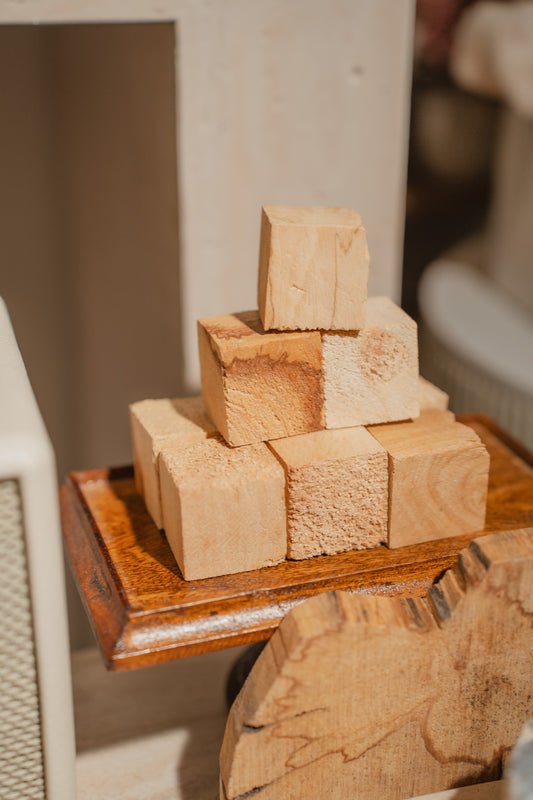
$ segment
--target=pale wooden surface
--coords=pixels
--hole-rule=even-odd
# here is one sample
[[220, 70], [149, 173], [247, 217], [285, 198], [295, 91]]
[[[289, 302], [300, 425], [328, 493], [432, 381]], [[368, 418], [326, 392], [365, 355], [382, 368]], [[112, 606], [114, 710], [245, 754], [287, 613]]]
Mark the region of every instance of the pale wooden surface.
[[421, 376], [419, 376], [419, 395], [420, 409], [422, 410], [434, 408], [441, 410], [445, 410], [448, 408], [449, 400], [449, 396], [444, 391]]
[[341, 800], [355, 796], [360, 800], [397, 800], [455, 786], [498, 777], [525, 721], [533, 714], [531, 687], [533, 592], [533, 528], [488, 535], [474, 540], [459, 556], [457, 563], [423, 598], [404, 599], [331, 592], [301, 603], [287, 615], [255, 664], [230, 713], [221, 752], [222, 798], [231, 800], [252, 791], [260, 800], [312, 800], [326, 797]]
[[365, 327], [357, 333], [335, 332], [322, 333], [322, 349], [326, 428], [335, 428], [395, 421], [418, 416], [419, 411], [418, 352], [416, 323], [402, 310], [386, 297], [369, 297], [367, 302]]
[[357, 330], [364, 326], [368, 280], [369, 256], [365, 233], [359, 213], [349, 209], [306, 207], [264, 206], [262, 213], [258, 291], [258, 305], [264, 329], [297, 330]]
[[178, 452], [187, 446], [199, 442], [216, 433], [216, 429], [206, 413], [201, 397], [186, 398], [145, 400], [130, 405], [130, 416], [136, 487], [144, 499], [147, 508], [158, 528], [163, 528], [163, 518], [159, 482], [159, 468], [158, 457], [162, 449]]
[[[224, 691], [226, 677], [232, 665], [244, 648], [234, 648], [152, 667], [117, 674], [106, 672], [97, 649], [89, 649], [73, 654], [72, 667], [77, 749], [77, 800], [215, 800], [218, 793], [218, 759], [226, 718]], [[462, 789], [431, 796], [431, 800], [501, 800], [500, 783], [469, 789]]]
[[265, 443], [236, 448], [229, 447], [219, 435], [185, 449], [163, 446], [160, 455], [161, 494], [165, 535], [184, 578], [194, 580], [249, 571], [278, 564], [285, 558], [287, 549], [286, 530], [285, 478], [283, 469]]
[[257, 310], [235, 314], [225, 314], [198, 321], [198, 328], [202, 382], [202, 393], [207, 411], [226, 440], [232, 445], [237, 446], [303, 433], [323, 428], [323, 405], [321, 340], [319, 331], [293, 332], [264, 332]]
[[419, 418], [411, 421], [369, 427], [369, 431], [389, 453], [389, 498], [388, 547], [397, 547], [484, 530], [489, 472], [489, 454], [477, 435], [471, 428], [455, 421], [452, 412], [430, 409], [422, 412]]
[[387, 539], [388, 497], [388, 458], [385, 450], [363, 427], [339, 430], [320, 431], [269, 442], [269, 446], [285, 468], [287, 485], [286, 489], [288, 556], [293, 559], [302, 559], [325, 553], [329, 554], [374, 547]]

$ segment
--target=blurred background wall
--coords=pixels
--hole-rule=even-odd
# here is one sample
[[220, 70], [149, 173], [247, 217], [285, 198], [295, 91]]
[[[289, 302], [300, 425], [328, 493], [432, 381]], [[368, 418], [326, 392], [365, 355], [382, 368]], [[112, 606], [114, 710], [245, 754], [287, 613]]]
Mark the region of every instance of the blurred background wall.
[[489, 414], [523, 443], [533, 448], [533, 2], [473, 2], [469, 0], [419, 0], [417, 7], [402, 304], [418, 319], [421, 367], [424, 374], [449, 392], [451, 407], [457, 412], [482, 411]]

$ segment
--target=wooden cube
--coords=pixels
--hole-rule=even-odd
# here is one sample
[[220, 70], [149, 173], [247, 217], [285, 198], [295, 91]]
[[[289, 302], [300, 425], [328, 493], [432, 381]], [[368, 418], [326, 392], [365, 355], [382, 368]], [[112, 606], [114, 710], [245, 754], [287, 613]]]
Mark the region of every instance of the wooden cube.
[[285, 468], [287, 479], [287, 529], [289, 558], [302, 559], [321, 554], [333, 554], [355, 549], [364, 549], [376, 546], [387, 539], [388, 493], [388, 461], [386, 451], [363, 427], [324, 431], [272, 441], [268, 444]]
[[265, 329], [296, 330], [322, 329], [339, 330], [355, 330], [364, 326], [369, 262], [366, 235], [359, 214], [351, 209], [304, 207], [266, 206], [262, 212], [258, 297], [260, 315]]
[[384, 297], [371, 297], [367, 303], [367, 319], [365, 327], [360, 332], [323, 332], [322, 339], [325, 415], [326, 428], [335, 428], [382, 423], [407, 419], [419, 416], [419, 399], [417, 325], [409, 316], [389, 299]]
[[389, 518], [388, 545], [392, 548], [484, 530], [489, 470], [489, 454], [477, 435], [471, 428], [455, 421], [449, 411], [433, 411], [422, 413], [419, 419], [402, 423], [369, 427], [369, 431], [389, 454]]
[[285, 479], [283, 469], [264, 443], [232, 449], [218, 435], [183, 451], [164, 446], [160, 455], [161, 489], [165, 534], [185, 580], [193, 580], [246, 571], [277, 564], [286, 557]]
[[448, 409], [449, 402], [449, 398], [448, 394], [421, 376], [419, 376], [419, 398], [421, 411], [427, 409], [431, 409], [444, 410]]
[[146, 507], [158, 528], [163, 528], [159, 483], [158, 456], [163, 445], [170, 445], [177, 450], [198, 442], [216, 433], [216, 428], [206, 413], [201, 397], [171, 399], [148, 399], [129, 405], [132, 435], [136, 488], [144, 498]]
[[321, 344], [319, 332], [266, 333], [263, 329], [257, 311], [223, 315], [199, 321], [198, 328], [202, 389], [206, 409], [229, 445], [237, 446], [317, 430], [324, 427], [321, 361]]

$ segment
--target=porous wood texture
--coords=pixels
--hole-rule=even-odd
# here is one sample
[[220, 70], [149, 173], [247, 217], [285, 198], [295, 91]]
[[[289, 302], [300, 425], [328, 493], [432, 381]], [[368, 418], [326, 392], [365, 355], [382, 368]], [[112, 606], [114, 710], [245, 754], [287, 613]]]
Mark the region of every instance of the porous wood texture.
[[408, 600], [329, 592], [293, 608], [259, 658], [231, 710], [221, 752], [221, 800], [235, 800], [250, 795], [266, 800], [311, 800], [356, 798], [363, 800], [394, 800], [497, 778], [524, 722], [532, 715], [531, 668], [533, 661], [533, 528], [481, 537], [460, 553], [457, 563], [423, 598]]
[[235, 314], [227, 314], [200, 320], [198, 326], [200, 360], [202, 379], [202, 393], [207, 411], [228, 443], [237, 446], [318, 430], [324, 427], [321, 344], [319, 332], [268, 333], [264, 331], [257, 310]]
[[[458, 552], [473, 538], [472, 534], [390, 550], [384, 547], [298, 561], [287, 561], [270, 568], [192, 582], [184, 581], [163, 533], [156, 528], [136, 490], [132, 468], [71, 473], [60, 492], [63, 533], [70, 564], [108, 668], [120, 671], [198, 653], [269, 638], [289, 609], [314, 594], [336, 588], [352, 591], [413, 597], [423, 595], [437, 576], [453, 564]], [[485, 533], [533, 525], [533, 456], [486, 418], [471, 416], [468, 420], [489, 450], [491, 460]]]
[[455, 421], [449, 411], [425, 410], [416, 420], [379, 426], [371, 426], [368, 430], [386, 450], [389, 456], [389, 500], [388, 547], [396, 547], [481, 531], [484, 527], [489, 474], [489, 453], [474, 431], [469, 427]]
[[273, 441], [268, 444], [286, 470], [287, 524], [287, 553], [289, 558], [302, 559], [322, 554], [331, 554], [374, 547], [387, 539], [388, 493], [388, 460], [386, 451], [363, 427], [340, 430], [322, 431]]
[[159, 482], [158, 455], [163, 447], [170, 447], [176, 450], [204, 440], [209, 436], [216, 434], [216, 427], [206, 413], [201, 397], [170, 399], [149, 399], [133, 403], [129, 408], [133, 448], [135, 479], [137, 489], [143, 496], [148, 510], [158, 528], [163, 528], [163, 523]]
[[283, 469], [264, 443], [231, 449], [220, 436], [206, 440], [188, 449], [163, 447], [160, 456], [161, 496], [166, 537], [185, 580], [195, 580], [252, 570], [277, 564], [285, 558], [287, 549], [285, 497], [285, 479]]
[[367, 317], [365, 327], [358, 332], [323, 332], [322, 337], [322, 349], [326, 429], [382, 423], [417, 417], [420, 411], [417, 332], [416, 323], [402, 310], [386, 297], [372, 297], [367, 300]]
[[264, 206], [262, 212], [258, 292], [259, 310], [264, 329], [297, 330], [357, 330], [364, 326], [369, 266], [369, 258], [365, 232], [359, 214], [352, 209], [308, 207]]
[[444, 410], [448, 409], [449, 401], [449, 396], [444, 391], [421, 376], [419, 376], [419, 396], [420, 408], [421, 410], [432, 409]]

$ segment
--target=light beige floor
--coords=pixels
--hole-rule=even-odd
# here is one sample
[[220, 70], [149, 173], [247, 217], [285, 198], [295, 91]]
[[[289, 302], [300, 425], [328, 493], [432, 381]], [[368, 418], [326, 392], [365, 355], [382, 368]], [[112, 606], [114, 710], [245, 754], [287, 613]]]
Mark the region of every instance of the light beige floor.
[[215, 800], [218, 796], [218, 759], [226, 718], [224, 694], [227, 674], [243, 648], [235, 648], [129, 672], [110, 673], [105, 670], [99, 653], [94, 649], [73, 653], [73, 679], [77, 750], [78, 800]]
[[[218, 759], [226, 718], [224, 695], [226, 678], [242, 647], [171, 662], [155, 667], [120, 673], [107, 673], [97, 650], [79, 651], [73, 654], [73, 679], [77, 750], [78, 800], [214, 800], [218, 800]], [[431, 800], [504, 800], [501, 782], [431, 795]]]
[[502, 780], [497, 782], [482, 784], [474, 786], [442, 792], [417, 798], [414, 800], [505, 800], [504, 784]]

